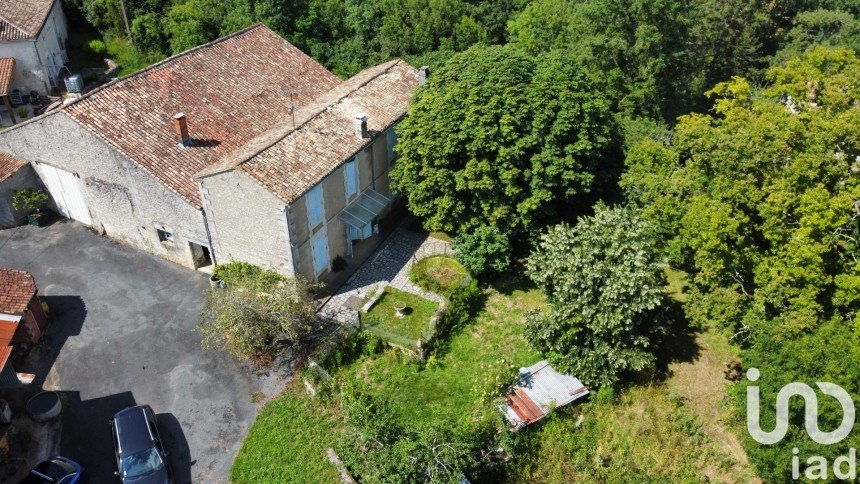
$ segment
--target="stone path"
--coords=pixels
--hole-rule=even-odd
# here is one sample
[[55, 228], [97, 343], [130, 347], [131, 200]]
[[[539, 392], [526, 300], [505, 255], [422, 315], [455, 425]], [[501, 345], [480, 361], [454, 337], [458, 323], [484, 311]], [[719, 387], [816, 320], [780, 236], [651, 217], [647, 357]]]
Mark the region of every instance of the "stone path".
[[383, 243], [327, 302], [320, 308], [319, 313], [323, 318], [347, 325], [358, 326], [358, 309], [367, 295], [371, 293], [378, 284], [385, 284], [439, 302], [441, 297], [424, 291], [409, 280], [408, 273], [411, 266], [419, 260], [432, 255], [453, 255], [449, 243], [408, 229], [405, 223], [394, 230]]

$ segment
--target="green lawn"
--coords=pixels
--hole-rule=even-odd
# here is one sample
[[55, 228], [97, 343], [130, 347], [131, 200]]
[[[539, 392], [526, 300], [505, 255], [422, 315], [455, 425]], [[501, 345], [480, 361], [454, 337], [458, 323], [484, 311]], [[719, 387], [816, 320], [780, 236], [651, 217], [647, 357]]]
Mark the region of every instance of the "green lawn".
[[[386, 332], [396, 334], [414, 342], [428, 334], [430, 328], [429, 324], [430, 319], [439, 307], [438, 303], [410, 293], [393, 288], [387, 287], [382, 295], [369, 311], [361, 316], [363, 325], [376, 327]], [[395, 308], [400, 303], [408, 308], [406, 314], [402, 317], [397, 318]]]
[[332, 483], [341, 480], [334, 466], [326, 459], [326, 449], [333, 446], [337, 429], [341, 424], [331, 408], [308, 396], [299, 383], [290, 388], [278, 399], [268, 404], [257, 418], [245, 440], [231, 470], [231, 482], [240, 483], [281, 482], [309, 482]]
[[410, 279], [417, 285], [423, 289], [438, 294], [445, 294], [464, 280], [468, 274], [467, 270], [456, 260], [450, 257], [444, 256], [431, 256], [418, 261], [410, 270]]

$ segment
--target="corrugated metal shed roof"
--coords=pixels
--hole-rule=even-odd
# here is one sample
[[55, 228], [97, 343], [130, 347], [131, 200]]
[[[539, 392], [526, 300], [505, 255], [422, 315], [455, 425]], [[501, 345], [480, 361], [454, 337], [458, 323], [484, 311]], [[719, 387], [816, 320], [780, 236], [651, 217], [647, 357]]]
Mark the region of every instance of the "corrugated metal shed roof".
[[529, 367], [520, 369], [520, 378], [505, 397], [506, 402], [501, 409], [513, 428], [520, 429], [545, 417], [552, 408], [557, 408], [567, 405], [589, 393], [588, 389], [575, 377], [557, 372], [545, 359]]

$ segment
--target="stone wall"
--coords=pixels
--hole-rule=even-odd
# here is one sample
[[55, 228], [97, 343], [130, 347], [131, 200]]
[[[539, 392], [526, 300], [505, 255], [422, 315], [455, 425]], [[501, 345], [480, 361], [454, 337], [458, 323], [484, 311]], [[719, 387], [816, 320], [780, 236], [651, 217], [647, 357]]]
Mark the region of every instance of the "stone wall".
[[285, 204], [263, 187], [243, 173], [234, 170], [228, 172], [204, 178], [200, 182], [217, 261], [220, 264], [232, 261], [243, 261], [276, 271], [287, 276], [293, 275], [292, 254], [285, 224]]
[[[60, 110], [0, 132], [0, 149], [18, 158], [31, 162], [40, 178], [43, 163], [74, 173], [77, 177], [78, 186], [92, 218], [94, 229], [114, 239], [186, 266], [193, 267], [193, 260], [188, 242], [205, 243], [207, 236], [201, 212], [95, 135]], [[166, 229], [173, 234], [173, 242], [159, 242], [156, 229]]]

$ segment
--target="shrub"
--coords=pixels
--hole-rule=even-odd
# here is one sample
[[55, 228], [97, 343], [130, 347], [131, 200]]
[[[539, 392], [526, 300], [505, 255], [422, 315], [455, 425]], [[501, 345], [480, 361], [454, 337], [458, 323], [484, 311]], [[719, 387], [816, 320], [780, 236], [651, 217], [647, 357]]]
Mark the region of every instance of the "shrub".
[[470, 279], [469, 282], [461, 284], [453, 288], [447, 296], [448, 304], [444, 315], [436, 325], [437, 338], [446, 338], [467, 324], [470, 320], [474, 311], [476, 303], [480, 293], [477, 283], [474, 279]]
[[12, 203], [15, 210], [25, 210], [30, 213], [38, 212], [47, 205], [49, 198], [48, 194], [43, 190], [31, 188], [24, 188], [14, 192]]
[[228, 287], [234, 285], [247, 286], [249, 285], [256, 288], [265, 288], [270, 287], [279, 282], [286, 280], [283, 276], [273, 271], [263, 269], [258, 266], [244, 262], [231, 262], [226, 264], [216, 265], [213, 273], [213, 277], [226, 282]]
[[345, 258], [339, 255], [332, 260], [332, 272], [339, 272], [347, 268], [348, 264]]
[[94, 39], [89, 42], [89, 48], [98, 54], [103, 55], [107, 52], [107, 45], [103, 40], [99, 39]]
[[312, 331], [321, 327], [309, 286], [303, 280], [281, 278], [276, 282], [262, 283], [268, 276], [267, 271], [261, 271], [258, 279], [247, 278], [240, 284], [230, 285], [225, 289], [213, 289], [207, 294], [198, 329], [202, 337], [202, 345], [205, 349], [214, 348], [223, 350], [237, 358], [248, 360], [260, 367], [272, 365], [286, 343], [297, 343]]
[[509, 239], [495, 226], [484, 225], [479, 227], [471, 233], [459, 235], [452, 240], [452, 247], [456, 252], [457, 259], [473, 274], [477, 276], [488, 276], [500, 273], [506, 270], [510, 264], [510, 256], [511, 248]]
[[411, 281], [423, 289], [436, 294], [445, 295], [455, 287], [462, 282], [464, 278], [468, 276], [466, 269], [457, 261], [449, 257], [443, 256], [432, 256], [423, 259], [414, 264], [409, 272], [409, 277]]

